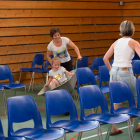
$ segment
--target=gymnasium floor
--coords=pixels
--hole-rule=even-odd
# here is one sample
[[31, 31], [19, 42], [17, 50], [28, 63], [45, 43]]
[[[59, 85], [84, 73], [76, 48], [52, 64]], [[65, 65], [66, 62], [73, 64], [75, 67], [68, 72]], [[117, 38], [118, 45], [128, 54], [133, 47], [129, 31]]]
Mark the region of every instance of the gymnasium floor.
[[[32, 96], [37, 104], [39, 108], [41, 115], [43, 123], [44, 128], [46, 128], [46, 115], [45, 100], [45, 96], [38, 96], [37, 93], [42, 89], [43, 85], [38, 85], [34, 86], [34, 91], [27, 91], [27, 93], [25, 94]], [[117, 139], [124, 140], [129, 140], [128, 130], [126, 121], [125, 123], [119, 124], [118, 123], [117, 127], [123, 130], [123, 133], [118, 135], [112, 136], [110, 136], [110, 140], [119, 140]], [[2, 123], [4, 131], [5, 136], [7, 136], [8, 127], [8, 123], [7, 116], [4, 116], [4, 108], [2, 98], [2, 94], [0, 94], [0, 116]], [[82, 140], [92, 140], [90, 139], [98, 140], [97, 134], [97, 130], [96, 129], [91, 131], [85, 132], [84, 132], [82, 136]], [[16, 125], [18, 124], [14, 124], [14, 130], [16, 130], [20, 128], [27, 127], [33, 127], [33, 122], [31, 121], [23, 123]], [[78, 133], [68, 133], [66, 136], [67, 140], [72, 140], [77, 139], [77, 137]], [[69, 119], [69, 116], [60, 115], [58, 116], [54, 116], [52, 117], [52, 121], [55, 121], [59, 119]], [[106, 134], [108, 127], [108, 125], [102, 125], [101, 127], [103, 135], [103, 139], [105, 139]], [[7, 98], [14, 96], [14, 90], [6, 90], [5, 93]], [[24, 95], [25, 95], [24, 90], [25, 89], [18, 89], [17, 91], [17, 95], [15, 96]], [[76, 100], [76, 99], [74, 99], [77, 109], [79, 117], [80, 115], [80, 104], [79, 101], [77, 105]], [[140, 134], [140, 132], [136, 133], [135, 134], [135, 140], [139, 140]], [[92, 110], [86, 110], [86, 112], [87, 114], [92, 112]], [[106, 97], [109, 106], [110, 103], [109, 100], [109, 97]], [[74, 94], [75, 91], [76, 93], [76, 90], [72, 93], [72, 97]], [[128, 104], [126, 103], [122, 104], [126, 106]], [[100, 109], [97, 111], [100, 112]], [[28, 90], [28, 87], [27, 88]]]

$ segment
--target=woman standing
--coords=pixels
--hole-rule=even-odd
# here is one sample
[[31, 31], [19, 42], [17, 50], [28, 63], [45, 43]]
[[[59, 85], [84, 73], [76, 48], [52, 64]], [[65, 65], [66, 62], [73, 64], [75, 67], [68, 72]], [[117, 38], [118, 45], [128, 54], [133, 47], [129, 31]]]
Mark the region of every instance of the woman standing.
[[51, 29], [50, 32], [50, 36], [54, 39], [48, 44], [47, 51], [47, 58], [50, 63], [51, 64], [52, 64], [51, 57], [51, 53], [53, 53], [54, 57], [59, 57], [61, 61], [61, 66], [65, 67], [67, 71], [71, 71], [72, 69], [72, 65], [71, 58], [67, 50], [67, 44], [72, 47], [75, 51], [78, 57], [76, 58], [79, 60], [83, 59], [82, 58], [82, 57], [78, 48], [70, 39], [66, 37], [62, 37], [60, 36], [61, 34], [60, 28], [55, 27]]
[[[127, 82], [131, 89], [133, 93], [135, 100], [136, 104], [137, 102], [137, 93], [136, 89], [135, 78], [133, 74], [131, 62], [134, 56], [135, 52], [140, 56], [140, 43], [131, 38], [133, 36], [135, 28], [134, 27], [133, 22], [125, 20], [127, 21], [123, 21], [120, 26], [120, 34], [122, 37], [113, 43], [110, 48], [107, 52], [104, 57], [104, 62], [106, 66], [107, 66], [110, 72], [110, 82], [119, 81], [123, 81]], [[112, 127], [110, 134], [111, 135], [122, 133], [122, 130], [117, 129], [115, 124], [113, 124]], [[109, 62], [109, 58], [114, 54], [114, 61], [112, 65], [112, 68]], [[120, 106], [120, 104], [114, 104], [114, 108], [115, 110], [119, 108]], [[135, 131], [140, 131], [140, 125], [139, 123]], [[133, 121], [133, 125], [135, 121], [135, 119], [134, 118]]]

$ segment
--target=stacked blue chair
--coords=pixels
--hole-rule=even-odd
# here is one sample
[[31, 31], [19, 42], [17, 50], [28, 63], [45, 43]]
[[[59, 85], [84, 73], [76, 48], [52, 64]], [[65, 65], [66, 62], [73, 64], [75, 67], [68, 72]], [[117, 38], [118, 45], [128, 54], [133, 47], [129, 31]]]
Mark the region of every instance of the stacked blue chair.
[[82, 58], [79, 62], [78, 60], [76, 65], [75, 63], [74, 69], [84, 67], [88, 67], [89, 59], [88, 57], [82, 57]]
[[[21, 68], [20, 71], [21, 69], [19, 81], [20, 82], [22, 72], [30, 72], [31, 76], [31, 80], [29, 88], [29, 91], [32, 84], [32, 89], [33, 91], [34, 79], [34, 72], [32, 72], [36, 69], [37, 70], [43, 69], [44, 57], [44, 55], [42, 54], [36, 54], [32, 62], [31, 68]], [[43, 67], [41, 68], [35, 68], [35, 65], [39, 65]]]
[[76, 69], [77, 83], [77, 92], [79, 95], [79, 91], [80, 85], [89, 84], [89, 83], [93, 85], [96, 85], [96, 82], [95, 77], [91, 69], [87, 67], [82, 67], [84, 68], [80, 68]]
[[2, 123], [1, 122], [1, 118], [0, 120], [0, 140], [24, 140], [24, 138], [12, 137], [5, 137], [3, 131]]
[[110, 80], [109, 70], [106, 65], [102, 66], [99, 66], [99, 77], [100, 81], [99, 82], [99, 86], [101, 89], [103, 93], [109, 93], [109, 85], [108, 84], [104, 85], [103, 86], [102, 82], [109, 82]]
[[[70, 94], [67, 90], [52, 90], [54, 91], [50, 91], [46, 92], [45, 96], [46, 108], [47, 124], [46, 122], [47, 128], [61, 128], [69, 132], [77, 132], [79, 133], [78, 140], [81, 139], [82, 135], [82, 131], [83, 132], [87, 131], [92, 130], [99, 127], [99, 122], [95, 121], [81, 121], [78, 119], [78, 115], [77, 112], [76, 107], [72, 98]], [[71, 113], [70, 114], [70, 120], [59, 120], [55, 122], [52, 123], [51, 120], [51, 115], [58, 115], [66, 113], [67, 112]], [[99, 133], [98, 136], [99, 138]]]
[[[64, 132], [63, 130], [53, 129], [45, 129], [43, 128], [41, 116], [38, 108], [37, 105], [34, 100], [31, 96], [25, 95], [27, 96], [19, 96], [8, 98], [7, 102], [8, 120], [8, 136], [11, 137], [23, 137], [27, 139], [36, 140], [52, 140], [57, 139], [63, 137], [65, 133]], [[14, 131], [13, 124], [14, 123], [19, 123], [29, 121], [29, 120], [33, 120], [34, 124], [34, 128], [30, 128], [28, 125], [27, 128], [22, 128], [18, 130]]]
[[140, 60], [132, 60], [132, 67], [134, 75], [135, 77], [136, 74], [140, 74]]
[[[85, 120], [91, 121], [95, 121], [95, 120], [100, 122], [101, 123], [106, 124], [110, 124], [106, 137], [106, 140], [110, 139], [109, 138], [112, 125], [113, 124], [121, 123], [127, 121], [128, 121], [128, 126], [130, 126], [129, 122], [130, 120], [130, 116], [126, 114], [110, 114], [108, 108], [107, 102], [105, 97], [100, 88], [96, 85], [87, 85], [89, 86], [80, 87], [80, 100], [81, 112], [81, 116], [80, 116], [82, 121]], [[89, 109], [97, 107], [100, 106], [101, 108], [101, 113], [93, 113], [86, 116], [85, 115], [84, 111], [85, 109]], [[131, 138], [131, 134], [129, 133], [130, 138]]]
[[[94, 58], [91, 64], [90, 68], [93, 72], [95, 70], [99, 71], [99, 66], [105, 65], [103, 59], [104, 58], [99, 57], [95, 57], [97, 58]], [[94, 73], [95, 77], [95, 78], [99, 80], [99, 73]]]
[[[132, 92], [128, 84], [124, 81], [117, 81], [115, 82], [111, 82], [109, 85], [110, 91], [111, 107], [111, 113], [120, 114], [120, 113], [127, 114], [133, 117], [140, 117], [140, 109], [138, 105], [138, 108], [136, 107], [134, 97]], [[121, 103], [125, 101], [128, 101], [129, 105], [128, 107], [121, 107], [116, 110], [114, 108], [114, 103]], [[136, 119], [134, 127], [133, 133], [135, 132], [136, 128], [138, 121], [137, 123], [137, 119]], [[138, 88], [138, 85], [137, 86]]]

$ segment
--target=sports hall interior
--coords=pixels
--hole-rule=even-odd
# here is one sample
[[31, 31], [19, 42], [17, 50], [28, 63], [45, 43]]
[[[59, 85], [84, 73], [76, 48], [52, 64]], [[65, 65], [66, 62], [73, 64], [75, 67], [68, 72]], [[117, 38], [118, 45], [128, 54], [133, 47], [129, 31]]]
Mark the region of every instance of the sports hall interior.
[[[121, 22], [125, 20], [129, 20], [133, 22], [135, 27], [135, 32], [133, 38], [138, 41], [140, 41], [140, 0], [118, 0], [52, 0], [54, 1], [46, 0], [39, 0], [41, 1], [33, 0], [14, 0], [16, 1], [8, 0], [0, 0], [0, 65], [8, 65], [12, 72], [15, 81], [19, 81], [20, 73], [20, 68], [30, 68], [34, 57], [37, 54], [44, 54], [44, 64], [47, 59], [46, 54], [48, 44], [52, 39], [50, 35], [50, 29], [53, 27], [59, 27], [61, 30], [61, 36], [67, 37], [71, 39], [78, 47], [82, 56], [85, 56], [89, 58], [89, 63], [89, 68], [94, 58], [99, 57], [103, 57], [109, 48], [112, 43], [116, 40], [121, 37], [119, 34], [119, 27]], [[35, 73], [34, 86], [34, 90], [28, 91], [28, 87], [30, 83], [31, 77], [30, 72], [23, 72], [21, 78], [20, 82], [26, 84], [27, 88], [26, 95], [30, 95], [34, 99], [37, 104], [40, 111], [44, 128], [46, 128], [46, 117], [45, 96], [38, 96], [37, 94], [42, 88], [44, 84], [45, 84], [41, 73]], [[5, 137], [8, 136], [8, 120], [7, 115], [4, 115], [4, 109], [3, 105], [2, 94], [0, 94], [0, 118], [2, 122]], [[110, 136], [110, 140], [118, 139], [123, 140], [128, 140], [129, 138], [128, 134], [127, 123], [117, 124], [117, 127], [122, 129], [123, 133], [119, 135], [114, 136]], [[89, 139], [87, 140], [93, 139], [97, 140], [98, 139], [96, 130], [94, 130], [89, 132], [85, 132], [82, 136], [82, 140]], [[77, 56], [75, 52], [72, 48], [68, 46], [68, 51], [71, 56], [73, 56], [73, 67], [77, 59]], [[18, 129], [22, 127], [33, 127], [33, 122], [26, 122], [19, 125], [15, 125], [15, 129]], [[5, 90], [6, 98], [13, 97], [16, 90], [7, 89], [9, 90]], [[78, 133], [71, 133], [67, 135], [67, 139], [73, 140], [77, 138]], [[105, 138], [106, 133], [109, 125], [102, 125], [103, 138]], [[15, 96], [20, 96], [25, 95], [24, 89], [18, 89]], [[63, 119], [69, 119], [69, 116], [59, 115], [61, 116], [54, 116], [53, 119], [55, 122], [58, 118]], [[80, 103], [76, 104], [78, 114], [80, 117]], [[110, 107], [110, 99], [107, 93], [106, 98], [108, 104], [109, 109]], [[140, 135], [140, 132], [135, 134], [135, 139], [138, 140]], [[0, 81], [0, 84], [4, 82], [9, 82], [9, 79], [4, 81]], [[93, 110], [87, 110], [87, 113], [91, 113]], [[78, 100], [73, 98], [75, 104]], [[73, 97], [74, 93], [71, 93], [72, 97]]]

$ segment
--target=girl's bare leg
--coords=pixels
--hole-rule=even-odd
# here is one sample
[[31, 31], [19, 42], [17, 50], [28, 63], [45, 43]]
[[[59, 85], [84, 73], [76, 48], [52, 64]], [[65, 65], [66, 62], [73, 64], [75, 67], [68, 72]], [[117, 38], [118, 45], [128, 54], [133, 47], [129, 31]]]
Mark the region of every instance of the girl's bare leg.
[[51, 89], [53, 89], [58, 86], [60, 85], [58, 81], [55, 79], [53, 79], [51, 83]]

